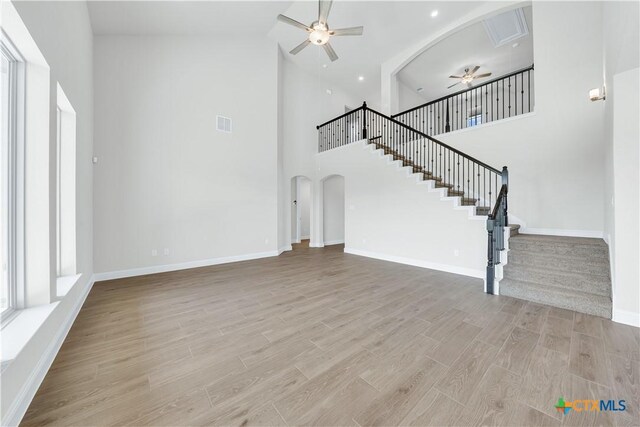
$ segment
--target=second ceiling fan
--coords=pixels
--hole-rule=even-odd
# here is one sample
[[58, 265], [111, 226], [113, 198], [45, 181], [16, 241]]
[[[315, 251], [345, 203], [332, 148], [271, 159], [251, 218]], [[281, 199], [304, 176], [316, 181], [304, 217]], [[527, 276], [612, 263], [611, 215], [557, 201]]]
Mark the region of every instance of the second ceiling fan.
[[332, 62], [337, 60], [338, 56], [330, 44], [329, 41], [332, 36], [358, 36], [363, 34], [363, 28], [362, 26], [330, 30], [327, 20], [333, 1], [319, 0], [318, 13], [318, 19], [307, 26], [307, 25], [281, 14], [278, 15], [278, 20], [304, 30], [308, 33], [308, 38], [289, 52], [292, 56], [297, 54], [310, 44], [322, 46]]
[[452, 75], [448, 77], [450, 78], [461, 79], [452, 85], [448, 86], [448, 89], [453, 87], [459, 84], [466, 84], [468, 88], [471, 88], [473, 80], [481, 78], [485, 78], [491, 76], [491, 72], [475, 75], [475, 73], [481, 66], [475, 66], [471, 71], [467, 67], [463, 76], [456, 76]]

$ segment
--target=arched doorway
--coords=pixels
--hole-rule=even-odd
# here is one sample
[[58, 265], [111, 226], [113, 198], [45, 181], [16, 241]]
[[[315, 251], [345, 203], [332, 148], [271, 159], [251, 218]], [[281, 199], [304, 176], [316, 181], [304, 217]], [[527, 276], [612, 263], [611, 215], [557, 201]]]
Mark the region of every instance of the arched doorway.
[[311, 229], [311, 180], [304, 176], [296, 176], [291, 179], [291, 244], [297, 244], [310, 239]]

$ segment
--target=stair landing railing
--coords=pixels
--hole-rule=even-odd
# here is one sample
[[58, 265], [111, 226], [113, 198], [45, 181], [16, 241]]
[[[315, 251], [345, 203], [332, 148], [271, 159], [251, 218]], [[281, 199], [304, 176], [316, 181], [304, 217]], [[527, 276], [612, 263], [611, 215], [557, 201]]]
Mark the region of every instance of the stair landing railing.
[[475, 84], [470, 87], [423, 104], [391, 116], [397, 120], [429, 135], [438, 135], [528, 113], [534, 110], [534, 96], [533, 83], [534, 65], [531, 66], [485, 82]]
[[365, 102], [362, 106], [318, 126], [318, 151], [322, 152], [341, 147], [364, 139], [391, 154], [406, 166], [411, 166], [414, 172], [423, 174], [424, 178], [434, 180], [437, 187], [446, 188], [449, 195], [462, 197], [462, 204], [476, 206], [476, 214], [490, 215], [491, 229], [488, 221], [489, 241], [487, 275], [488, 293], [493, 293], [493, 283], [495, 276], [495, 265], [500, 261], [494, 250], [503, 246], [503, 242], [497, 239], [499, 228], [506, 226], [506, 189], [508, 173], [506, 167], [499, 170], [401, 122], [369, 108]]

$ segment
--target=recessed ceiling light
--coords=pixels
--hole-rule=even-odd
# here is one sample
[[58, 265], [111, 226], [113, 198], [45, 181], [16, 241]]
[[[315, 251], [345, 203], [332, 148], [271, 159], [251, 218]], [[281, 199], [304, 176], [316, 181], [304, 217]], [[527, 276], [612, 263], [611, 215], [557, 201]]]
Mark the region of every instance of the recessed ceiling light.
[[419, 93], [423, 91], [424, 89], [421, 87], [420, 87], [415, 90]]
[[327, 68], [329, 66], [326, 64], [322, 64], [323, 69], [324, 68]]
[[363, 76], [359, 76], [358, 79], [359, 81], [363, 81], [364, 79], [364, 77]]
[[432, 11], [430, 16], [433, 18], [435, 18], [438, 14], [438, 10], [434, 10]]
[[517, 42], [513, 44], [512, 47], [515, 48], [519, 46], [519, 42], [518, 44]]
[[330, 89], [326, 89], [326, 94], [331, 95], [332, 95], [332, 90]]

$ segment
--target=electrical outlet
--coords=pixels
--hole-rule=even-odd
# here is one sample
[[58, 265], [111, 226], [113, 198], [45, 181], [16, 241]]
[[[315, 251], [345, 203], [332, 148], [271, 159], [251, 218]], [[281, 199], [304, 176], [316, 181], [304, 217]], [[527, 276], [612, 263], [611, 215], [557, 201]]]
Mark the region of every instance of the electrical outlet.
[[157, 249], [152, 249], [151, 251], [151, 255], [154, 257], [158, 255], [158, 253]]

